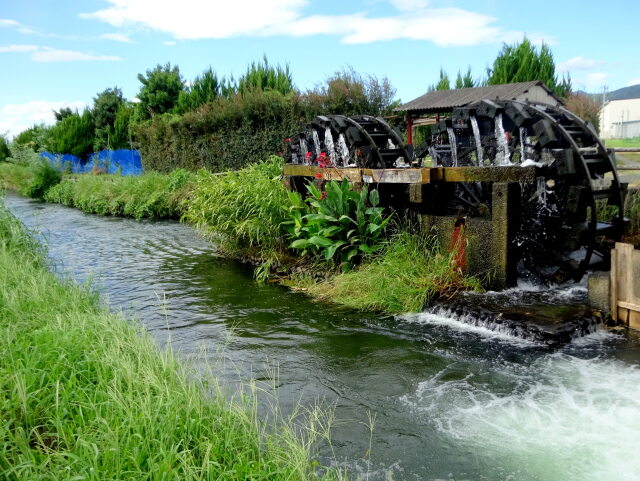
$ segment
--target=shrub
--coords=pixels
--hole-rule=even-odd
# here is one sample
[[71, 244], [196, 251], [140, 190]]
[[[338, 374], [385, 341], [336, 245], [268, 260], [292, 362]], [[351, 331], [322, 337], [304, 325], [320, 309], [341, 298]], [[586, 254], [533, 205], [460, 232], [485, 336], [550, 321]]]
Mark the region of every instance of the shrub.
[[85, 110], [82, 114], [74, 114], [65, 118], [56, 124], [51, 130], [48, 138], [44, 147], [52, 153], [71, 154], [81, 158], [85, 158], [93, 151], [94, 141], [94, 123], [92, 115], [89, 110]]
[[222, 249], [231, 255], [243, 256], [251, 249], [259, 249], [264, 252], [283, 249], [285, 242], [280, 224], [287, 219], [290, 203], [287, 190], [279, 180], [283, 159], [273, 156], [266, 161], [253, 164], [243, 169], [218, 175], [202, 170], [196, 174], [193, 191], [191, 192], [184, 219], [206, 231], [219, 242]]
[[301, 195], [295, 192], [289, 193], [291, 203], [290, 220], [283, 223], [293, 241], [290, 248], [302, 250], [303, 255], [309, 252], [316, 255], [320, 255], [326, 260], [333, 260], [335, 255], [344, 269], [349, 269], [364, 255], [369, 255], [380, 249], [383, 234], [390, 217], [383, 217], [383, 207], [378, 207], [379, 195], [377, 190], [368, 191], [366, 184], [359, 192], [355, 191], [345, 178], [342, 182], [331, 181], [325, 185], [326, 191], [321, 192], [311, 183], [307, 185], [310, 196], [303, 201]]
[[44, 198], [46, 192], [53, 186], [57, 184], [61, 181], [61, 176], [60, 171], [56, 169], [46, 160], [42, 160], [30, 166], [32, 172], [32, 176], [30, 181], [21, 192], [28, 197], [40, 199]]

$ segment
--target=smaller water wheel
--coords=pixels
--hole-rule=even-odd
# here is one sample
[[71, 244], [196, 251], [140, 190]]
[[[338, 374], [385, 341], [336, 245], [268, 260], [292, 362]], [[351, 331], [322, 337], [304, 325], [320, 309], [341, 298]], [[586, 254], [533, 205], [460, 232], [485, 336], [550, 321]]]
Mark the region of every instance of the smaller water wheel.
[[[566, 109], [511, 101], [484, 101], [467, 107], [455, 109], [450, 117], [439, 122], [433, 129], [429, 152], [436, 166], [451, 167], [536, 166], [538, 174], [537, 182], [521, 184], [521, 216], [517, 234], [512, 239], [513, 247], [528, 270], [541, 276], [559, 281], [581, 278], [595, 255], [606, 261], [614, 241], [619, 239], [624, 229], [622, 198], [619, 180], [614, 163], [593, 128]], [[491, 204], [490, 189], [485, 182], [458, 183], [448, 205], [449, 212], [462, 212], [472, 215], [482, 215]]]
[[347, 117], [341, 115], [317, 116], [290, 139], [287, 163], [328, 167], [388, 168], [410, 165], [413, 160], [413, 152], [410, 147], [403, 144], [402, 135], [381, 118], [363, 115]]

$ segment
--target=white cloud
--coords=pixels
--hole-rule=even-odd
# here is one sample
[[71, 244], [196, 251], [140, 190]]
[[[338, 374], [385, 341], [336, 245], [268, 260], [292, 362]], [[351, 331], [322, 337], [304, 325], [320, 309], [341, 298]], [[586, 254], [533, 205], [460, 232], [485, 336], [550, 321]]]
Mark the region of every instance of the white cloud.
[[0, 53], [25, 53], [37, 51], [40, 47], [33, 45], [3, 45], [5, 46], [0, 45]]
[[585, 84], [587, 89], [591, 90], [602, 87], [606, 82], [606, 81], [610, 76], [610, 74], [601, 72], [597, 72], [595, 73], [587, 74], [584, 79]]
[[100, 38], [120, 42], [127, 43], [131, 43], [132, 41], [128, 36], [123, 34], [117, 33], [111, 33], [109, 34], [104, 34], [100, 35]]
[[164, 41], [163, 43], [168, 46], [172, 46], [176, 45], [176, 42], [174, 41]]
[[590, 59], [580, 56], [576, 56], [566, 61], [558, 63], [557, 67], [559, 71], [567, 72], [577, 70], [589, 70], [603, 65], [604, 62]]
[[245, 0], [241, 2], [212, 2], [208, 0], [183, 0], [179, 9], [172, 3], [153, 0], [106, 0], [111, 4], [108, 8], [91, 13], [79, 14], [83, 18], [100, 20], [113, 26], [136, 25], [167, 33], [178, 39], [217, 39], [238, 36], [268, 36], [281, 35], [298, 37], [314, 35], [334, 35], [340, 37], [343, 43], [366, 43], [398, 39], [427, 40], [442, 46], [462, 46], [518, 40], [522, 39], [524, 32], [506, 30], [496, 24], [497, 19], [484, 14], [462, 9], [430, 7], [427, 0], [388, 0], [397, 11], [394, 15], [382, 17], [371, 16], [364, 12], [347, 15], [304, 15], [303, 9], [309, 4], [309, 0]]
[[118, 61], [123, 59], [117, 56], [101, 55], [97, 55], [81, 52], [69, 50], [64, 50], [48, 47], [29, 45], [8, 45], [6, 46], [0, 46], [0, 53], [30, 53], [33, 61], [40, 62], [61, 62], [84, 61]]
[[0, 133], [8, 132], [10, 137], [14, 136], [35, 124], [45, 123], [46, 124], [53, 124], [55, 121], [53, 110], [59, 111], [62, 107], [68, 107], [72, 109], [80, 111], [86, 107], [86, 103], [79, 101], [70, 101], [53, 102], [41, 100], [35, 100], [20, 104], [6, 104], [0, 111]]
[[630, 80], [626, 85], [627, 86], [631, 86], [635, 85], [640, 84], [640, 77]]
[[0, 28], [12, 28], [17, 29], [20, 33], [29, 34], [35, 33], [33, 30], [21, 24], [21, 23], [11, 19], [0, 19]]

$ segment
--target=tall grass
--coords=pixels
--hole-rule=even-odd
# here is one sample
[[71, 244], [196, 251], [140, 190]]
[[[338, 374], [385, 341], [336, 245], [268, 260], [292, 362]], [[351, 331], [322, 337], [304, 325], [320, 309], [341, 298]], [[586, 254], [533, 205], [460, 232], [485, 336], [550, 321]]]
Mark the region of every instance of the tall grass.
[[0, 183], [3, 188], [15, 190], [26, 196], [33, 198], [42, 199], [47, 191], [53, 186], [61, 181], [61, 175], [59, 171], [50, 165], [48, 161], [37, 158], [36, 160], [29, 162], [4, 162], [0, 163]]
[[242, 255], [249, 250], [259, 250], [264, 253], [283, 250], [286, 243], [281, 225], [288, 217], [290, 202], [287, 190], [279, 179], [282, 167], [282, 159], [273, 155], [268, 160], [251, 165], [243, 169], [218, 175], [202, 170], [197, 173], [184, 219], [200, 228], [218, 242], [222, 250], [231, 255]]
[[182, 214], [182, 202], [189, 194], [194, 175], [183, 169], [177, 169], [168, 175], [151, 172], [138, 176], [108, 176], [82, 175], [65, 180], [52, 188], [44, 195], [45, 200], [77, 208], [85, 212], [106, 215], [133, 217], [137, 219], [148, 218], [179, 218]]
[[[315, 479], [310, 451], [316, 426], [303, 438], [295, 434], [290, 422], [265, 424], [258, 416], [255, 401], [251, 396], [237, 396], [229, 400], [213, 378], [199, 377], [177, 362], [169, 352], [159, 351], [143, 331], [101, 307], [95, 295], [69, 281], [60, 281], [47, 271], [43, 254], [15, 219], [2, 207], [0, 211], [0, 317], [0, 432], [0, 477], [6, 480], [176, 480], [294, 480]], [[337, 477], [330, 470], [324, 477]]]
[[480, 283], [476, 279], [464, 276], [458, 272], [454, 266], [452, 255], [441, 253], [433, 237], [408, 230], [401, 230], [388, 240], [381, 252], [356, 270], [340, 274], [326, 281], [308, 286], [308, 291], [319, 298], [342, 304], [352, 308], [390, 313], [416, 312], [421, 310], [431, 301], [438, 297], [449, 297], [461, 290], [472, 289], [480, 289]]

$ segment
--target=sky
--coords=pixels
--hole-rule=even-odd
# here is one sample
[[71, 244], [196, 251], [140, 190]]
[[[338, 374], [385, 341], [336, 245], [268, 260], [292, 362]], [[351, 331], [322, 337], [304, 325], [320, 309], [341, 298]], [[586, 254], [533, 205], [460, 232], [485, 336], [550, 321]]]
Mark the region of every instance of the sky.
[[266, 55], [271, 64], [289, 65], [296, 86], [302, 90], [314, 87], [339, 70], [352, 66], [357, 72], [388, 78], [402, 101], [408, 101], [422, 94], [437, 80], [441, 67], [453, 78], [470, 67], [475, 77], [483, 77], [504, 44], [518, 43], [525, 35], [537, 44], [544, 42], [552, 48], [558, 73], [570, 73], [574, 88], [598, 93], [640, 83], [640, 38], [637, 34], [640, 2], [628, 0], [593, 1], [555, 0], [514, 1], [496, 0], [176, 0], [0, 0], [0, 135], [13, 136], [36, 123], [54, 123], [53, 111], [65, 107], [81, 109], [91, 105], [96, 94], [108, 88], [120, 87], [127, 99], [133, 100], [141, 87], [136, 75], [161, 64], [178, 65], [186, 83], [211, 66], [220, 76], [241, 76], [248, 64]]

